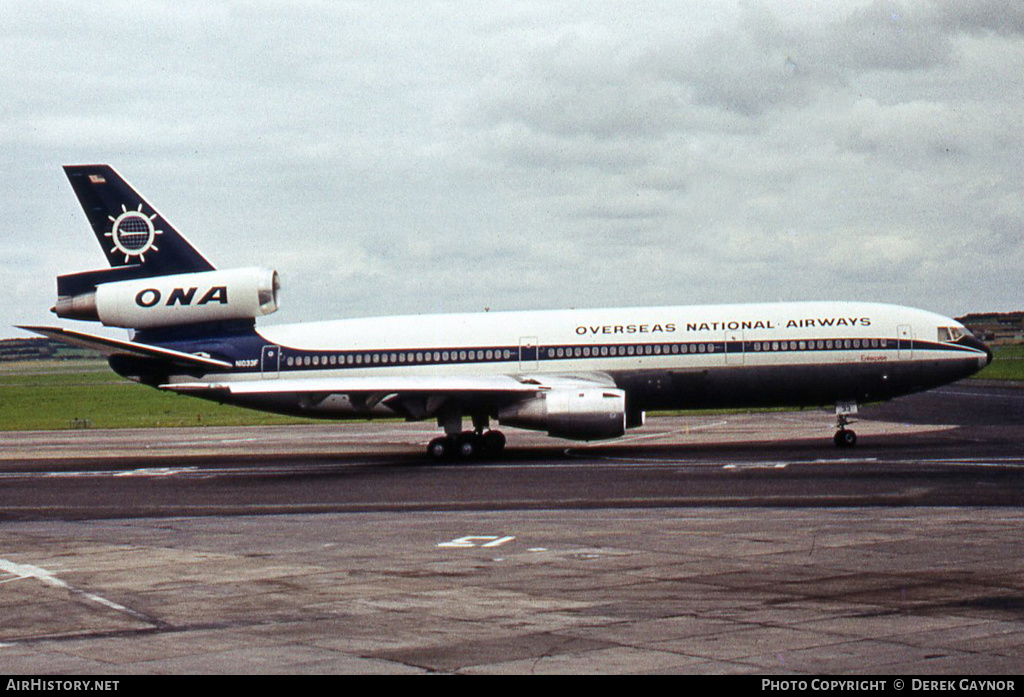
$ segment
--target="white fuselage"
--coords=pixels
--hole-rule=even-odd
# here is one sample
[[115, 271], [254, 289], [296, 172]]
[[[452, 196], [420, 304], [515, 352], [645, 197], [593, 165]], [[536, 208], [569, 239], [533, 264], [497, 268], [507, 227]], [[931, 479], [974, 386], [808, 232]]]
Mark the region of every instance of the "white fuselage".
[[643, 370], [754, 366], [872, 363], [963, 358], [961, 351], [952, 352], [938, 339], [939, 328], [964, 328], [955, 320], [922, 310], [883, 304], [845, 302], [841, 303], [792, 303], [508, 312], [362, 318], [261, 328], [260, 335], [282, 349], [279, 360], [262, 366], [261, 374], [241, 374], [237, 377], [266, 377], [265, 372], [279, 372], [281, 377], [317, 377], [333, 375], [418, 374], [473, 374], [615, 372]]
[[[389, 413], [378, 401], [324, 400], [317, 409], [299, 408], [288, 400], [286, 385], [295, 385], [295, 394], [310, 392], [311, 381], [324, 381], [324, 391], [347, 389], [328, 381], [383, 377], [403, 379], [513, 376], [516, 380], [550, 386], [582, 380], [622, 388], [633, 410], [714, 406], [813, 405], [886, 399], [944, 384], [975, 372], [989, 362], [983, 345], [965, 345], [963, 326], [948, 317], [907, 307], [859, 302], [815, 302], [508, 312], [365, 318], [265, 327], [258, 331], [265, 343], [258, 358], [249, 354], [235, 361], [236, 371], [205, 375], [203, 382], [239, 385], [231, 401], [258, 408], [341, 418]], [[276, 388], [254, 390], [239, 383], [282, 381]], [[195, 380], [182, 375], [176, 382]]]

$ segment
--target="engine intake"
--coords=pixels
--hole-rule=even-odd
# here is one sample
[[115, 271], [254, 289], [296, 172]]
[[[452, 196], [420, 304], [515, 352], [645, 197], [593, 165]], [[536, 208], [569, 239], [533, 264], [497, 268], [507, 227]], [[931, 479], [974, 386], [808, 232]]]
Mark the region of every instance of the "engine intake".
[[574, 440], [588, 441], [614, 438], [624, 435], [626, 428], [626, 396], [623, 390], [604, 388], [570, 389], [552, 390], [530, 399], [501, 409], [498, 414], [499, 422], [505, 425], [533, 430], [545, 431], [551, 436]]
[[59, 298], [52, 311], [62, 318], [99, 321], [105, 326], [144, 329], [218, 321], [256, 318], [273, 313], [279, 308], [280, 279], [277, 271], [267, 268], [245, 268], [153, 277], [98, 285], [93, 292]]

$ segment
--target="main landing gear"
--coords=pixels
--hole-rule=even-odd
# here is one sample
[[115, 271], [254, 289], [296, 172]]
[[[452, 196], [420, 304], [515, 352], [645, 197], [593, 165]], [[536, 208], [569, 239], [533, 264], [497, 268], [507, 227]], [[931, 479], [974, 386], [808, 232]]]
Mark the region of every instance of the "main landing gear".
[[441, 414], [438, 419], [438, 425], [444, 427], [445, 435], [432, 440], [427, 447], [427, 455], [436, 460], [459, 458], [466, 459], [477, 457], [496, 457], [505, 449], [506, 437], [499, 431], [489, 429], [489, 417], [485, 414], [476, 414], [472, 415], [473, 431], [462, 431], [462, 412], [453, 408]]
[[430, 442], [427, 448], [428, 455], [434, 459], [440, 460], [457, 458], [462, 459], [468, 459], [476, 457], [497, 457], [504, 449], [507, 440], [501, 431], [489, 430], [485, 432], [467, 431], [455, 434], [451, 434], [436, 438]]

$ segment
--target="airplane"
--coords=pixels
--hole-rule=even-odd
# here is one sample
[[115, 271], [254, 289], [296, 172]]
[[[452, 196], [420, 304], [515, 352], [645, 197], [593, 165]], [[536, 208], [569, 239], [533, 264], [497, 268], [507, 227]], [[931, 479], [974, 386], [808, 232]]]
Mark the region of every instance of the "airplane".
[[[410, 421], [435, 420], [444, 433], [429, 442], [426, 453], [437, 459], [501, 454], [507, 438], [489, 424], [540, 431], [557, 438], [580, 441], [614, 439], [643, 424], [648, 411], [719, 408], [836, 407], [835, 445], [852, 447], [858, 438], [849, 425], [859, 403], [887, 400], [961, 380], [986, 366], [992, 358], [991, 350], [954, 319], [915, 308], [864, 302], [801, 302], [529, 311], [375, 317], [257, 327], [256, 320], [279, 309], [281, 284], [277, 271], [262, 267], [223, 269], [215, 267], [109, 165], [76, 165], [63, 167], [110, 265], [106, 268], [58, 276], [55, 315], [129, 330], [129, 339], [115, 339], [61, 327], [23, 326], [27, 331], [100, 351], [118, 375], [159, 389], [270, 412], [328, 419], [403, 418]], [[473, 428], [462, 430], [468, 416]]]

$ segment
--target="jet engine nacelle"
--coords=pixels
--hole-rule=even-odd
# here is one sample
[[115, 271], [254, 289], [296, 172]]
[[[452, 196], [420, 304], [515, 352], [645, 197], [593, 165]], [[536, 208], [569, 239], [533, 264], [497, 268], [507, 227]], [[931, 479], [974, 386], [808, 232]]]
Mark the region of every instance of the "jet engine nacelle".
[[53, 310], [59, 317], [99, 321], [106, 326], [140, 329], [145, 329], [217, 321], [251, 319], [273, 313], [278, 309], [280, 285], [278, 273], [270, 268], [245, 268], [151, 277], [135, 280], [99, 284], [92, 293], [60, 298]]
[[501, 409], [497, 415], [501, 424], [532, 430], [546, 431], [551, 436], [573, 440], [597, 440], [614, 438], [624, 435], [626, 428], [626, 397], [624, 391], [612, 388], [588, 388], [584, 389], [557, 389], [542, 393], [536, 397]]

